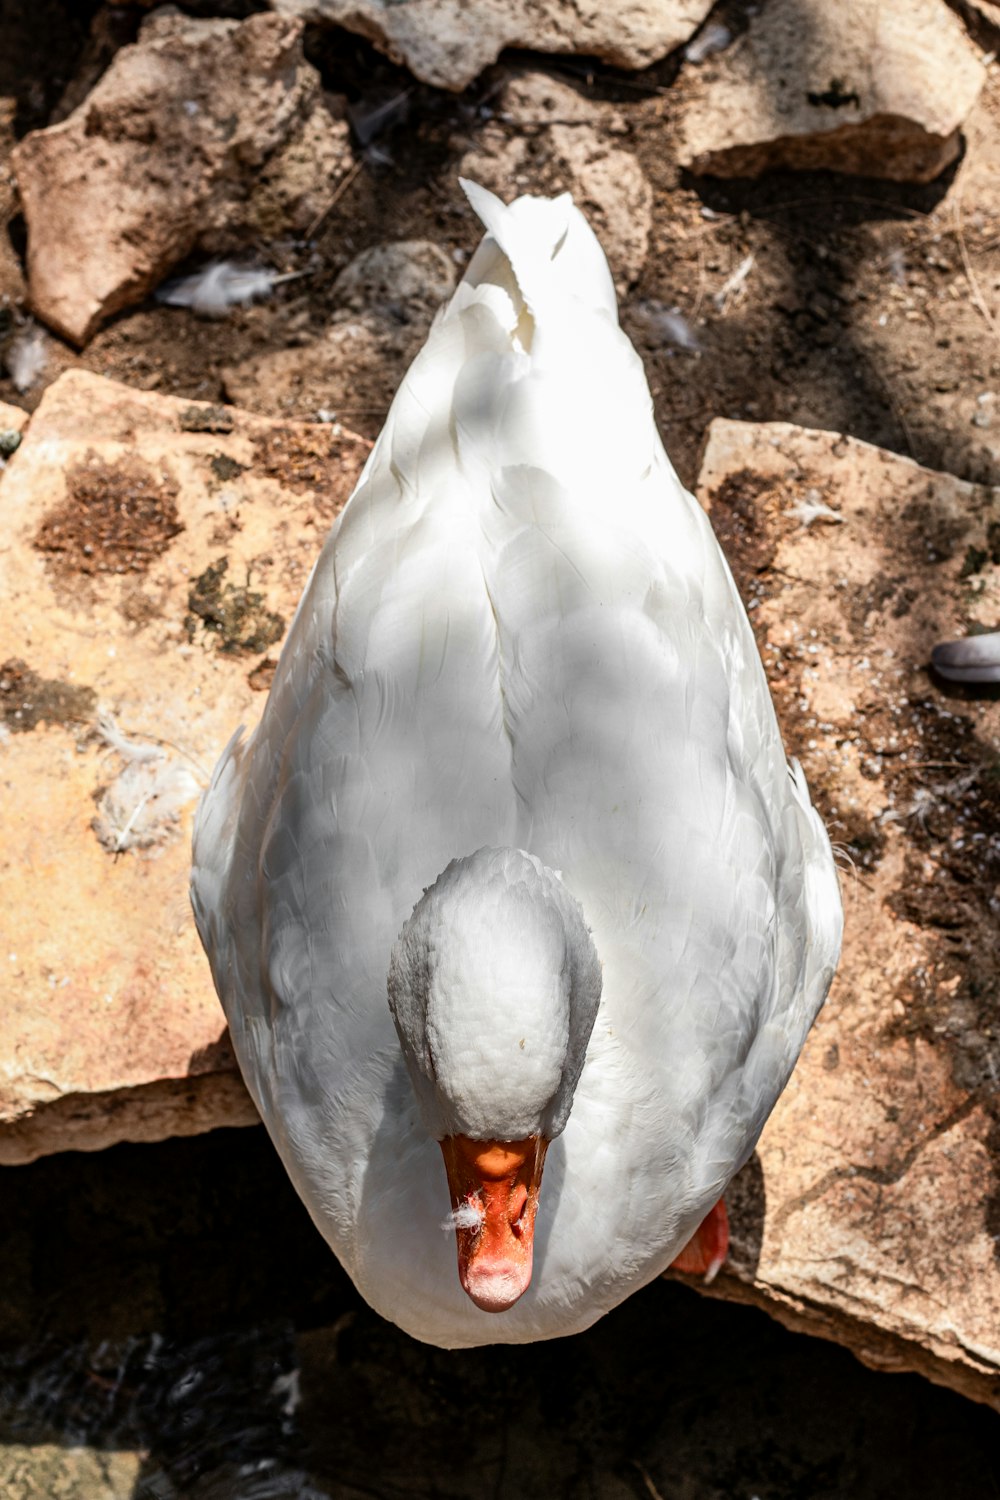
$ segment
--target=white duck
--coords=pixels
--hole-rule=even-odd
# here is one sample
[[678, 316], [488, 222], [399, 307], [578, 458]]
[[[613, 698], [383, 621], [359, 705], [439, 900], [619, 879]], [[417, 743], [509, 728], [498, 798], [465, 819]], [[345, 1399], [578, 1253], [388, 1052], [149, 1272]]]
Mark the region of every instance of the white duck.
[[707, 1268], [725, 1252], [725, 1219], [712, 1208], [752, 1150], [824, 999], [838, 958], [842, 911], [829, 843], [797, 766], [789, 770], [755, 643], [728, 569], [702, 510], [681, 487], [659, 441], [641, 363], [618, 325], [613, 287], [599, 244], [569, 196], [502, 203], [479, 186], [465, 188], [488, 233], [400, 389], [357, 489], [321, 553], [292, 627], [259, 728], [226, 748], [197, 818], [192, 900], [245, 1079], [287, 1168], [316, 1223], [370, 1304], [418, 1338], [445, 1346], [526, 1341], [577, 1332], [668, 1267], [707, 1218], [683, 1265]]

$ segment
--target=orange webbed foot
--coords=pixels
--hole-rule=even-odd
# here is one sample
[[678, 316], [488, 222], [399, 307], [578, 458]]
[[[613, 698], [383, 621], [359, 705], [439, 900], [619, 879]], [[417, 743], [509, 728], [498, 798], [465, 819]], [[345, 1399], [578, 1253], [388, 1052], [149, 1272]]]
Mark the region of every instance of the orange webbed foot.
[[720, 1199], [703, 1221], [694, 1235], [672, 1263], [671, 1268], [691, 1275], [703, 1275], [706, 1284], [711, 1283], [724, 1263], [728, 1252], [729, 1238], [728, 1217], [724, 1199]]

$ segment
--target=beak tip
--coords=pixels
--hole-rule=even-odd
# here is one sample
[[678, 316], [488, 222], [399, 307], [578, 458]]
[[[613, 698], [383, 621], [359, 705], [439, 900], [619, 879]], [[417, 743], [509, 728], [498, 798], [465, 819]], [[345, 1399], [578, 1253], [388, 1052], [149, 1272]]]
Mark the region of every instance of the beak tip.
[[473, 1263], [465, 1267], [461, 1279], [463, 1288], [475, 1305], [485, 1312], [496, 1313], [505, 1311], [514, 1305], [527, 1290], [531, 1280], [531, 1260], [526, 1265], [506, 1263], [491, 1268]]

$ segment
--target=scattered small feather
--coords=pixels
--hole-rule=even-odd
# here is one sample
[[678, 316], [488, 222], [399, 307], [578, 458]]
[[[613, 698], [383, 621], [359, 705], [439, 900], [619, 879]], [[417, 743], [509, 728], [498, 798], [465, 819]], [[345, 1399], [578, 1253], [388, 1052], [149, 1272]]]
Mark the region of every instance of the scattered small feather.
[[96, 722], [97, 732], [107, 745], [125, 761], [125, 766], [102, 793], [92, 826], [101, 844], [110, 852], [119, 854], [128, 850], [148, 848], [164, 842], [175, 829], [182, 811], [199, 793], [200, 785], [193, 772], [157, 745], [133, 740], [120, 730], [110, 712], [101, 709]]
[[486, 1214], [481, 1204], [469, 1198], [458, 1207], [448, 1214], [441, 1224], [442, 1231], [447, 1234], [453, 1232], [457, 1229], [479, 1229]]
[[181, 812], [199, 793], [199, 783], [188, 768], [164, 756], [155, 761], [130, 761], [108, 787], [100, 799], [92, 826], [101, 844], [109, 851], [117, 854], [129, 850], [148, 848], [163, 843], [176, 828]]
[[907, 282], [906, 263], [903, 249], [899, 246], [893, 246], [889, 251], [885, 261], [891, 279], [897, 286], [905, 286]]
[[742, 261], [714, 295], [713, 300], [720, 311], [726, 311], [728, 307], [738, 300], [745, 287], [746, 282], [755, 262], [755, 255], [751, 252]]
[[308, 273], [298, 272], [281, 274], [268, 268], [241, 267], [230, 261], [215, 261], [188, 276], [167, 281], [156, 292], [156, 299], [163, 304], [189, 308], [199, 315], [211, 318], [223, 318], [235, 306], [245, 306], [254, 300], [270, 296], [277, 285]]
[[701, 345], [693, 328], [677, 306], [668, 308], [659, 303], [646, 301], [638, 304], [635, 310], [635, 316], [652, 335], [688, 353], [696, 354], [701, 352]]
[[986, 391], [979, 394], [976, 399], [976, 410], [972, 413], [971, 424], [980, 428], [987, 428], [991, 426], [994, 420], [996, 403], [996, 393], [992, 391]]
[[364, 149], [363, 156], [370, 165], [379, 166], [391, 166], [395, 165], [395, 159], [388, 150], [375, 144], [373, 144]]
[[6, 355], [6, 367], [16, 390], [22, 394], [28, 391], [40, 378], [48, 359], [44, 336], [39, 328], [30, 324], [12, 340]]
[[684, 51], [685, 60], [694, 65], [698, 65], [711, 55], [725, 50], [733, 40], [733, 34], [728, 28], [720, 23], [714, 22], [706, 26], [688, 44]]
[[706, 1269], [703, 1279], [703, 1283], [706, 1287], [714, 1281], [725, 1261], [725, 1254], [712, 1259]]
[[278, 1375], [274, 1380], [271, 1387], [271, 1394], [278, 1398], [285, 1397], [281, 1409], [284, 1415], [288, 1417], [293, 1416], [301, 1403], [301, 1378], [299, 1369], [294, 1369], [286, 1373]]
[[786, 514], [799, 521], [801, 525], [808, 528], [816, 521], [820, 520], [832, 523], [843, 524], [844, 516], [822, 501], [817, 490], [811, 488], [802, 499], [786, 509]]
[[97, 732], [107, 745], [129, 762], [147, 762], [164, 757], [164, 751], [160, 746], [150, 743], [144, 743], [128, 738], [119, 728], [112, 714], [105, 708], [98, 712], [96, 723]]
[[386, 99], [374, 100], [360, 100], [347, 106], [347, 114], [350, 125], [360, 145], [366, 148], [382, 132], [405, 120], [409, 111], [410, 90], [406, 89]]

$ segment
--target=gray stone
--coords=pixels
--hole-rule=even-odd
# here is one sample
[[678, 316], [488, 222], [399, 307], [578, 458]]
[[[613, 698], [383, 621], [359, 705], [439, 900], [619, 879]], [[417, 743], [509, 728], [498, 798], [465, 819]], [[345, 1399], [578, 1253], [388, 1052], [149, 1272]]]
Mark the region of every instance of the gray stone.
[[464, 88], [507, 47], [595, 56], [625, 68], [644, 68], [689, 39], [710, 11], [712, 0], [623, 0], [613, 5], [567, 0], [429, 0], [400, 4], [393, 0], [271, 0], [273, 10], [347, 28], [363, 35], [426, 83], [458, 91]]
[[611, 106], [592, 103], [569, 86], [538, 72], [511, 77], [496, 98], [496, 118], [478, 133], [477, 143], [462, 158], [458, 174], [483, 184], [507, 201], [521, 192], [551, 194], [569, 190], [599, 236], [621, 294], [636, 281], [645, 262], [652, 223], [652, 189], [637, 158], [619, 142], [627, 130], [621, 114]]
[[985, 79], [985, 68], [956, 15], [939, 0], [769, 0], [732, 47], [682, 76], [681, 163], [695, 173], [727, 177], [753, 177], [770, 168], [821, 169], [925, 183], [936, 177], [959, 156], [962, 124], [974, 104]]
[[4, 545], [0, 555], [0, 592], [6, 603], [0, 634], [0, 959], [4, 979], [0, 1058], [0, 1163], [20, 1163], [57, 1150], [95, 1150], [122, 1140], [153, 1140], [255, 1121], [255, 1112], [239, 1077], [188, 903], [191, 820], [200, 790], [235, 726], [255, 723], [279, 644], [327, 528], [356, 481], [370, 444], [330, 426], [270, 422], [241, 412], [138, 391], [74, 370], [51, 384], [0, 476]]
[[28, 227], [28, 273], [31, 304], [39, 317], [78, 346], [86, 342], [103, 319], [146, 296], [178, 261], [196, 250], [217, 253], [289, 232], [303, 232], [324, 211], [350, 162], [347, 125], [329, 114], [316, 71], [303, 60], [300, 22], [262, 13], [243, 21], [197, 20], [164, 10], [145, 20], [136, 44], [124, 47], [86, 99], [61, 123], [27, 136], [11, 153]]

